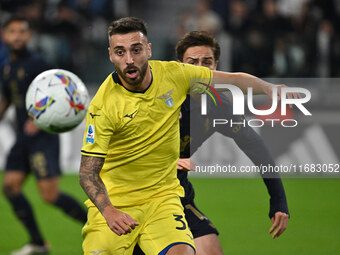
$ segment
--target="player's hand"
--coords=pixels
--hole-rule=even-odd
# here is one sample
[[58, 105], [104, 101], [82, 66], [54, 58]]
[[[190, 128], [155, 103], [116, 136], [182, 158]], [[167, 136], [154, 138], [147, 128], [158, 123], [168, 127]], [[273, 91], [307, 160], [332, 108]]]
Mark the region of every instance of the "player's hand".
[[24, 133], [29, 136], [33, 136], [37, 134], [40, 130], [40, 129], [33, 121], [33, 119], [29, 118], [31, 119], [26, 120], [26, 122], [24, 124]]
[[196, 165], [193, 161], [190, 160], [190, 158], [180, 158], [177, 162], [177, 168], [178, 170], [187, 171], [195, 171]]
[[137, 226], [139, 225], [131, 216], [127, 214], [112, 207], [113, 208], [106, 208], [104, 212], [103, 213], [104, 218], [105, 218], [110, 229], [119, 236], [128, 234], [129, 233]]
[[276, 212], [272, 218], [271, 219], [271, 220], [273, 224], [269, 231], [270, 235], [271, 234], [273, 233], [272, 237], [273, 239], [280, 236], [285, 230], [286, 229], [289, 217], [289, 215], [285, 213], [281, 212]]
[[[276, 87], [277, 89], [277, 97], [278, 103], [281, 99], [281, 89], [289, 86], [282, 84], [279, 85], [271, 84], [269, 86], [265, 87], [264, 91], [267, 96], [271, 99], [273, 98], [273, 88]], [[295, 92], [293, 93], [288, 93], [286, 94], [288, 99], [296, 99], [301, 98], [301, 95], [299, 93], [295, 93]], [[294, 107], [292, 106], [294, 105], [290, 104], [290, 108]]]

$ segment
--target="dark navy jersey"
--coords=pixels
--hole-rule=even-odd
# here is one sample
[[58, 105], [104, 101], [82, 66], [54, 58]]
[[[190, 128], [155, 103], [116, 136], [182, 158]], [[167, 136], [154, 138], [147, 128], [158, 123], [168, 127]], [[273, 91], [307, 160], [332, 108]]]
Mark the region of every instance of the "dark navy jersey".
[[16, 125], [17, 123], [16, 134], [16, 140], [7, 157], [6, 168], [6, 172], [11, 170], [20, 171], [27, 173], [33, 171], [38, 179], [45, 178], [49, 178], [60, 175], [59, 156], [59, 136], [51, 134], [41, 131], [33, 136], [25, 134], [24, 129], [24, 124], [29, 117], [27, 113], [25, 103], [26, 93], [30, 84], [37, 75], [46, 70], [50, 69], [49, 65], [39, 55], [26, 50], [23, 50], [3, 66], [0, 71], [0, 76], [2, 85], [1, 92], [4, 97], [6, 97], [10, 104], [15, 105]]
[[25, 101], [26, 93], [30, 84], [35, 77], [42, 72], [51, 68], [49, 66], [40, 55], [31, 52], [27, 50], [23, 50], [25, 51], [19, 52], [17, 58], [6, 63], [1, 69], [0, 77], [2, 85], [1, 91], [2, 95], [6, 97], [11, 104], [15, 106], [17, 126], [17, 132], [22, 133], [24, 124], [28, 117], [25, 105]]
[[[190, 98], [188, 95], [186, 99], [183, 103], [181, 107], [181, 110], [179, 118], [180, 118], [180, 158], [190, 158], [191, 154], [190, 145], [191, 136], [190, 138]], [[185, 192], [185, 197], [181, 198], [183, 204], [187, 204], [194, 199], [195, 194], [194, 193], [194, 189], [192, 185], [188, 179], [188, 172], [186, 171], [182, 171], [178, 170], [177, 172], [177, 176], [179, 180], [182, 187], [184, 188]]]
[[[201, 108], [200, 103], [194, 101], [188, 96], [181, 108], [180, 121], [180, 134], [181, 138], [180, 155], [181, 158], [189, 158], [214, 132], [218, 132], [225, 136], [232, 138], [238, 146], [250, 159], [256, 165], [275, 165], [273, 158], [261, 138], [247, 123], [243, 115], [233, 115], [231, 102], [225, 94], [219, 93], [222, 105], [215, 106], [215, 103], [207, 96], [207, 115], [201, 115]], [[262, 176], [267, 187], [270, 197], [270, 209], [269, 216], [271, 217], [278, 211], [284, 212], [288, 214], [288, 209], [284, 189], [281, 180], [278, 176], [269, 176], [277, 178], [266, 178], [266, 176]], [[195, 195], [193, 187], [187, 177], [187, 171], [178, 171], [178, 177], [185, 190], [185, 196], [182, 200], [183, 204], [193, 200]], [[212, 126], [213, 119], [224, 119], [231, 120], [235, 123], [245, 123], [245, 125], [241, 124], [231, 125], [217, 125], [214, 129]], [[190, 131], [190, 124], [192, 127]]]

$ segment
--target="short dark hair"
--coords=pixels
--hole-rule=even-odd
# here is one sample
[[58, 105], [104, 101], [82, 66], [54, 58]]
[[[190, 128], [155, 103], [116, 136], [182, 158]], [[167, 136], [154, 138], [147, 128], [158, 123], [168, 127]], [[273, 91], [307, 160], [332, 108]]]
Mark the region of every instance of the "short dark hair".
[[22, 22], [26, 22], [28, 25], [30, 29], [30, 24], [29, 20], [21, 16], [10, 16], [10, 17], [6, 19], [2, 25], [3, 28], [5, 28], [11, 24], [13, 22], [18, 22], [16, 21]]
[[220, 47], [218, 43], [214, 37], [209, 33], [205, 31], [193, 31], [187, 33], [181, 38], [177, 44], [175, 49], [176, 51], [176, 56], [178, 60], [183, 61], [184, 54], [188, 48], [198, 46], [206, 46], [211, 47], [212, 50], [214, 55], [215, 61], [218, 61], [220, 56]]
[[125, 17], [118, 20], [113, 21], [109, 26], [108, 29], [108, 36], [110, 37], [115, 34], [126, 34], [132, 32], [140, 32], [145, 36], [147, 37], [147, 28], [145, 23], [142, 19], [134, 17]]

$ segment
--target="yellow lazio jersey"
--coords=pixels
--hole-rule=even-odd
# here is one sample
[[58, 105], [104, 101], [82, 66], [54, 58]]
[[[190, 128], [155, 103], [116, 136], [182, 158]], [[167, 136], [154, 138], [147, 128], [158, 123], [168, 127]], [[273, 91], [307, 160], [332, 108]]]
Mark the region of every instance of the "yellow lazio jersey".
[[[212, 72], [207, 68], [173, 62], [157, 61], [149, 61], [153, 78], [151, 83], [146, 91], [142, 93], [129, 91], [122, 85], [116, 73], [110, 74], [100, 87], [90, 104], [86, 118], [86, 126], [81, 154], [87, 156], [106, 158], [100, 174], [108, 192], [111, 201], [114, 206], [128, 206], [142, 204], [153, 198], [171, 194], [183, 196], [184, 192], [178, 181], [176, 164], [179, 157], [179, 117], [180, 107], [190, 90], [190, 81], [194, 78], [205, 79], [206, 84], [211, 82]], [[91, 201], [87, 199], [86, 206], [93, 206]], [[197, 82], [196, 86], [204, 86]]]

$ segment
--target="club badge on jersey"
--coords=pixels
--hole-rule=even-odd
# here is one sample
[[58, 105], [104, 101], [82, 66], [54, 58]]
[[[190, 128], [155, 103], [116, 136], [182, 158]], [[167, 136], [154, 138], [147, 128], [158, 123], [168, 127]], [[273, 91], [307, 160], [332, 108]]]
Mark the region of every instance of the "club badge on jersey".
[[173, 107], [173, 100], [171, 96], [171, 92], [172, 93], [174, 89], [171, 89], [170, 91], [165, 94], [158, 97], [160, 99], [165, 99], [165, 102], [168, 107]]

